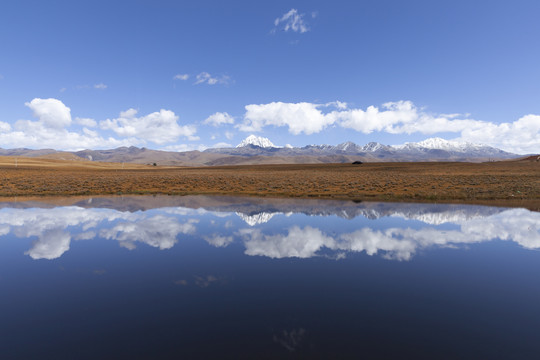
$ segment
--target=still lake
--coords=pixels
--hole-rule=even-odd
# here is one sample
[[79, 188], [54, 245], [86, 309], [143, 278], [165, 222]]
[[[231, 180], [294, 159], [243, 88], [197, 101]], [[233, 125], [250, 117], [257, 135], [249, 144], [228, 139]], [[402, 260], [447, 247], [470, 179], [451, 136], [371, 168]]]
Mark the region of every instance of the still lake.
[[38, 201], [0, 202], [0, 355], [1, 359], [235, 358], [485, 358], [537, 358], [540, 350], [540, 213], [524, 209], [463, 205], [421, 204], [195, 196], [176, 196], [57, 199], [63, 206]]

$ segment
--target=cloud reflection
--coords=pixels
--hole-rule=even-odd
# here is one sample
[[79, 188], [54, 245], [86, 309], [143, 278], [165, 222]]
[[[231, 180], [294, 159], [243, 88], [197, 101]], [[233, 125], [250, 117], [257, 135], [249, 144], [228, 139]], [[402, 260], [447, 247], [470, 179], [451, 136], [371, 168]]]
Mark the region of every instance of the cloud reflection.
[[[262, 204], [260, 213], [256, 213], [257, 205], [246, 202], [239, 203], [235, 209], [234, 203], [205, 208], [168, 207], [141, 211], [121, 211], [110, 208], [86, 208], [79, 206], [44, 208], [34, 207], [4, 208], [0, 210], [0, 236], [12, 236], [31, 239], [31, 244], [25, 254], [34, 259], [56, 259], [69, 250], [73, 241], [91, 240], [98, 238], [117, 241], [121, 247], [131, 250], [142, 244], [163, 250], [173, 248], [181, 235], [195, 235], [201, 230], [200, 238], [216, 248], [226, 247], [235, 242], [242, 244], [246, 255], [274, 258], [308, 258], [316, 256], [325, 256], [340, 259], [352, 252], [362, 252], [371, 256], [376, 255], [395, 260], [410, 260], [419, 251], [432, 247], [459, 247], [464, 245], [496, 240], [512, 241], [527, 249], [540, 249], [540, 213], [527, 210], [458, 205], [398, 204], [385, 203], [339, 204], [333, 201], [334, 207], [323, 209], [311, 203]], [[234, 221], [222, 219], [235, 214], [247, 224], [247, 228], [237, 228]], [[289, 217], [293, 208], [310, 216], [306, 217]], [[207, 226], [200, 225], [206, 221], [211, 224], [212, 233], [205, 233]], [[318, 216], [324, 220], [313, 225], [313, 216]], [[268, 222], [278, 218], [274, 226], [268, 226]], [[239, 212], [238, 208], [249, 210], [249, 212]], [[343, 213], [343, 206], [347, 207], [347, 212]], [[270, 206], [274, 208], [274, 212], [269, 211]]]
[[540, 249], [540, 213], [535, 213], [522, 209], [512, 209], [484, 218], [475, 218], [471, 220], [460, 220], [455, 223], [461, 227], [456, 230], [447, 230], [434, 227], [425, 227], [418, 229], [408, 228], [392, 228], [376, 230], [366, 226], [353, 232], [340, 234], [334, 238], [324, 234], [321, 230], [307, 226], [303, 229], [296, 226], [289, 228], [285, 234], [266, 235], [256, 229], [243, 229], [238, 232], [244, 241], [246, 255], [260, 255], [272, 258], [280, 258], [295, 257], [304, 258], [320, 255], [323, 250], [351, 252], [364, 252], [369, 255], [382, 254], [386, 259], [405, 260], [410, 260], [415, 253], [422, 249], [435, 246], [448, 247], [491, 241], [496, 239], [513, 241], [528, 249]]
[[179, 219], [174, 216], [156, 215], [152, 216], [152, 212], [122, 212], [110, 209], [86, 209], [78, 207], [58, 207], [51, 209], [30, 208], [26, 209], [2, 209], [0, 220], [0, 236], [11, 233], [18, 238], [30, 238], [37, 237], [37, 240], [33, 241], [31, 247], [25, 254], [35, 259], [56, 259], [69, 250], [73, 234], [73, 240], [90, 240], [98, 237], [118, 241], [120, 246], [130, 249], [135, 249], [137, 242], [161, 249], [170, 249], [176, 242], [179, 234], [195, 234], [197, 219]]
[[57, 227], [56, 229], [47, 230], [40, 234], [37, 241], [33, 242], [32, 247], [25, 254], [36, 260], [39, 259], [54, 259], [60, 257], [65, 251], [69, 250], [71, 238], [70, 234]]
[[335, 241], [330, 237], [323, 234], [321, 230], [308, 226], [303, 229], [297, 226], [294, 226], [288, 230], [286, 235], [265, 235], [258, 229], [243, 229], [238, 232], [243, 239], [246, 249], [244, 254], [251, 255], [261, 255], [273, 258], [295, 257], [302, 258], [307, 258], [315, 256], [322, 247], [333, 248]]
[[134, 249], [136, 242], [141, 242], [153, 247], [157, 247], [162, 250], [172, 248], [177, 241], [178, 234], [194, 234], [196, 229], [194, 225], [197, 221], [192, 219], [185, 223], [179, 223], [176, 218], [158, 215], [150, 218], [140, 220], [136, 222], [128, 222], [126, 221], [116, 225], [110, 229], [105, 229], [100, 231], [100, 237], [118, 241], [123, 248]]

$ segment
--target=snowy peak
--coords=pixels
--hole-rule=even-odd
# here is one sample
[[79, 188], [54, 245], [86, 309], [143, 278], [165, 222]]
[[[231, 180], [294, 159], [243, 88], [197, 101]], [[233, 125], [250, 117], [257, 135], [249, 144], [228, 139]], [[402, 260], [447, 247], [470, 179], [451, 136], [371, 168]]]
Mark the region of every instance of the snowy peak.
[[251, 135], [246, 138], [239, 144], [235, 147], [238, 148], [244, 147], [250, 145], [257, 146], [263, 148], [276, 148], [276, 147], [268, 138], [260, 137], [253, 135]]
[[393, 148], [400, 150], [404, 149], [413, 150], [425, 149], [434, 150], [441, 150], [457, 152], [467, 152], [477, 150], [484, 148], [489, 148], [488, 146], [466, 142], [451, 141], [440, 138], [434, 137], [436, 138], [430, 138], [419, 142], [413, 143], [406, 143], [402, 145], [393, 146]]
[[436, 138], [429, 138], [423, 141], [416, 143], [417, 146], [429, 149], [433, 149], [450, 150], [462, 149], [470, 144], [456, 142], [458, 141], [450, 141], [440, 138], [434, 137]]
[[386, 146], [376, 142], [369, 142], [369, 143], [365, 145], [360, 149], [365, 152], [375, 152], [379, 150], [386, 150], [389, 148]]
[[[365, 145], [359, 145], [350, 141], [335, 145], [308, 145], [300, 148], [288, 145], [284, 147], [276, 146], [267, 138], [250, 135], [234, 148], [207, 149], [206, 152], [247, 157], [252, 156], [281, 157], [279, 161], [285, 159], [292, 161], [317, 161], [352, 162], [358, 160], [349, 156], [361, 157], [360, 161], [486, 161], [490, 159], [508, 159], [518, 157], [516, 155], [485, 145], [443, 139], [434, 137], [418, 142], [410, 142], [400, 145], [389, 146], [376, 142], [370, 142]], [[307, 157], [333, 157], [328, 159], [318, 158], [307, 159], [294, 157]], [[212, 161], [207, 164], [214, 164]]]
[[350, 141], [348, 141], [346, 142], [338, 145], [335, 147], [339, 150], [345, 151], [349, 151], [357, 148], [357, 145], [354, 143]]

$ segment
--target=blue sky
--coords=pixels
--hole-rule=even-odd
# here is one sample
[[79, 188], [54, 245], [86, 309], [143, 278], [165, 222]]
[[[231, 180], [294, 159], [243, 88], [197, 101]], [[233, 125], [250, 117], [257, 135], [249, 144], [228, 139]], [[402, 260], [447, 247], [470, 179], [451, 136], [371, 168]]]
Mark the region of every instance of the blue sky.
[[110, 148], [127, 145], [173, 150], [201, 149], [226, 144], [235, 145], [250, 134], [267, 137], [278, 145], [337, 144], [348, 140], [361, 144], [374, 141], [392, 145], [434, 137], [484, 143], [518, 153], [540, 153], [540, 1], [279, 1], [265, 2], [243, 1], [23, 1], [3, 2], [0, 8], [0, 148]]

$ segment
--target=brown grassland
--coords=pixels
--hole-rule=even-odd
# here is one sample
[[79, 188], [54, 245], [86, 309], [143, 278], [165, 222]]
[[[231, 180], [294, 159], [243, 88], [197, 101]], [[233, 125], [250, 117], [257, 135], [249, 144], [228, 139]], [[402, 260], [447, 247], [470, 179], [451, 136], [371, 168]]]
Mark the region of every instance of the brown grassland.
[[214, 167], [167, 167], [129, 164], [58, 160], [54, 159], [0, 157], [0, 197], [76, 195], [169, 194], [174, 195], [201, 194], [216, 194], [285, 197], [324, 198], [379, 201], [456, 202], [517, 206], [521, 206], [540, 211], [540, 163], [536, 159], [482, 163], [434, 162], [424, 163], [365, 163], [361, 165], [341, 164], [265, 165], [226, 166]]

